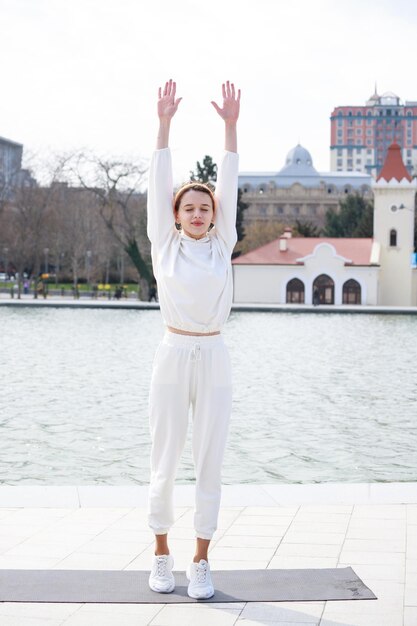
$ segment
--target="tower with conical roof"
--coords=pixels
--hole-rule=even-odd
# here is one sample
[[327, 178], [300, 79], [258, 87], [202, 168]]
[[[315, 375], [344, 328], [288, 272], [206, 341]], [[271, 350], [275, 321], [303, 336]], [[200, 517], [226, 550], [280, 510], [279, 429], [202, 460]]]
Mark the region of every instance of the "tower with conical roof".
[[417, 272], [412, 266], [412, 256], [414, 248], [414, 232], [415, 198], [417, 182], [413, 180], [403, 162], [401, 154], [401, 147], [396, 143], [392, 143], [388, 149], [386, 158], [380, 173], [376, 181], [373, 185], [374, 197], [374, 239], [379, 250], [379, 259], [380, 269], [378, 303], [382, 305], [395, 306], [413, 306], [417, 305], [413, 273]]

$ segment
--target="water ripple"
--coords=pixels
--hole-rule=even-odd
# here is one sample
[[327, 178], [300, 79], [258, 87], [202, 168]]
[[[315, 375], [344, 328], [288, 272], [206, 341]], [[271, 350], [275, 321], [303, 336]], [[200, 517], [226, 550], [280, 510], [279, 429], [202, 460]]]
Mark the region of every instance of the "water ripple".
[[[224, 332], [232, 357], [234, 390], [233, 413], [223, 472], [224, 483], [417, 481], [417, 420], [416, 407], [417, 317], [410, 316], [260, 313], [233, 313]], [[164, 331], [158, 311], [119, 311], [67, 309], [0, 309], [1, 336], [0, 341], [0, 484], [109, 484], [148, 484], [149, 476], [148, 390], [154, 350]], [[194, 481], [190, 432], [178, 472], [178, 481], [185, 483]]]

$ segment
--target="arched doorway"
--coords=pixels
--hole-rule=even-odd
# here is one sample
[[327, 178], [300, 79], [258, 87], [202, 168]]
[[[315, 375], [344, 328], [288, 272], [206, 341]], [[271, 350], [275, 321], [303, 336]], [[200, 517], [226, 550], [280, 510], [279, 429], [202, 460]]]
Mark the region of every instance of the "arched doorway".
[[344, 283], [343, 288], [343, 304], [361, 304], [361, 287], [359, 283], [354, 279], [350, 279]]
[[334, 281], [327, 275], [323, 274], [318, 276], [315, 280], [313, 284], [313, 304], [327, 304], [334, 305]]
[[287, 283], [286, 294], [286, 303], [293, 303], [304, 304], [305, 300], [305, 290], [304, 283], [300, 279], [294, 278]]

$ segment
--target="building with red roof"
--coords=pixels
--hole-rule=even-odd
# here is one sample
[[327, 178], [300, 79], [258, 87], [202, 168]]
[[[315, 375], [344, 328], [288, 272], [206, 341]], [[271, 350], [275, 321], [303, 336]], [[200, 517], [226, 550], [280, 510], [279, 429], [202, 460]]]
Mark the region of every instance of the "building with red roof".
[[416, 181], [412, 179], [402, 160], [400, 147], [395, 143], [389, 147], [386, 159], [380, 174], [373, 186], [375, 204], [374, 213], [374, 238], [318, 238], [292, 237], [290, 228], [286, 229], [283, 236], [267, 244], [238, 257], [233, 262], [235, 303], [352, 304], [412, 306], [417, 304], [417, 271], [412, 261], [414, 234], [414, 202], [416, 190]]

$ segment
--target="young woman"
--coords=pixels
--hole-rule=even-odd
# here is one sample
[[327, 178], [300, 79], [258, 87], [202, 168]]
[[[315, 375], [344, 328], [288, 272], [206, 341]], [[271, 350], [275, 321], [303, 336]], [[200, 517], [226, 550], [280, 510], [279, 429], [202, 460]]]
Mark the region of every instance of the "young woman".
[[236, 220], [238, 164], [236, 124], [239, 116], [240, 94], [229, 81], [222, 86], [223, 106], [211, 103], [225, 123], [225, 151], [219, 169], [215, 195], [205, 184], [190, 183], [180, 188], [173, 199], [171, 156], [168, 148], [170, 124], [181, 100], [176, 97], [176, 84], [171, 79], [159, 93], [158, 104], [159, 128], [157, 147], [151, 163], [148, 193], [148, 236], [151, 242], [153, 270], [157, 282], [160, 307], [166, 327], [166, 333], [155, 354], [150, 393], [150, 423], [152, 442], [149, 505], [149, 524], [156, 537], [155, 554], [149, 579], [150, 588], [161, 593], [171, 593], [176, 585], [172, 571], [174, 562], [168, 546], [168, 532], [174, 522], [173, 493], [175, 475], [185, 441], [190, 407], [192, 408], [193, 426], [192, 445], [196, 476], [196, 497], [194, 522], [196, 537], [196, 552], [187, 572], [189, 580], [188, 593], [192, 598], [210, 598], [214, 593], [208, 561], [208, 547], [217, 525], [221, 491], [221, 470], [231, 410], [231, 376], [229, 355], [220, 332], [229, 315], [232, 301], [232, 279], [231, 254], [237, 239]]

